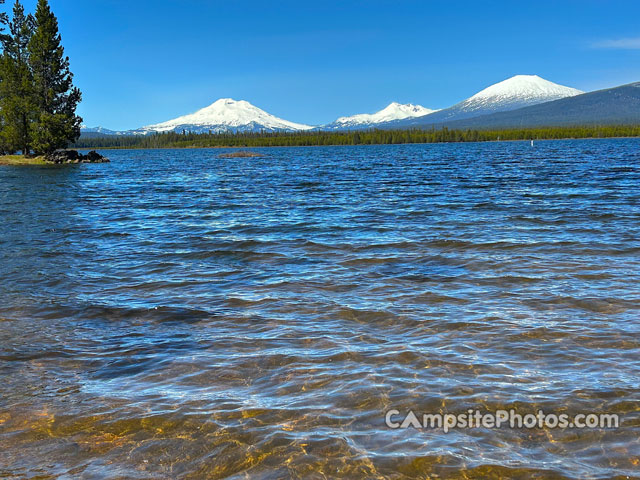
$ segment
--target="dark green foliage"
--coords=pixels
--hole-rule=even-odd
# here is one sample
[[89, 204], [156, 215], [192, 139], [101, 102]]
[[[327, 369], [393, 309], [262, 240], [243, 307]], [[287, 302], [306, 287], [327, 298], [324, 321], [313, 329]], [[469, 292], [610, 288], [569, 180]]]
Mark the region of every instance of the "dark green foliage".
[[6, 27], [9, 23], [9, 19], [8, 15], [4, 12], [0, 13], [0, 42], [4, 42], [8, 37], [8, 36], [5, 32]]
[[28, 44], [33, 33], [34, 23], [33, 17], [25, 15], [22, 5], [16, 0], [13, 11], [13, 17], [9, 25], [10, 35], [3, 41], [4, 54], [0, 60], [0, 70], [2, 74], [2, 81], [0, 85], [0, 114], [4, 127], [0, 133], [2, 137], [2, 142], [9, 151], [21, 150], [28, 155], [30, 151], [30, 127], [35, 115], [35, 110], [33, 92], [33, 80], [29, 64]]
[[177, 148], [200, 147], [249, 147], [294, 146], [350, 145], [467, 142], [510, 140], [588, 138], [640, 137], [640, 126], [605, 126], [603, 127], [554, 127], [527, 129], [493, 130], [450, 130], [446, 128], [438, 130], [381, 130], [334, 132], [254, 133], [199, 134], [170, 132], [144, 136], [124, 136], [82, 137], [73, 147], [78, 148]]
[[3, 23], [9, 27], [9, 35], [1, 35], [3, 51], [0, 61], [0, 140], [2, 149], [6, 154], [21, 150], [26, 156], [32, 151], [39, 154], [48, 153], [61, 148], [78, 139], [82, 119], [74, 113], [81, 98], [80, 91], [72, 85], [73, 76], [69, 69], [69, 60], [64, 54], [56, 17], [51, 11], [47, 0], [39, 0], [35, 16], [25, 15], [22, 5], [16, 0], [11, 21], [5, 18]]

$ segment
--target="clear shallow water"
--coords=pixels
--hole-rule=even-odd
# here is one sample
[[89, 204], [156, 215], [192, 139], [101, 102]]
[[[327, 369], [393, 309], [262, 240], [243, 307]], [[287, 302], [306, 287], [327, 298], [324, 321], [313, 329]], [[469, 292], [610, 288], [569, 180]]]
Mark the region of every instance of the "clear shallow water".
[[[618, 478], [640, 477], [640, 140], [550, 142], [473, 144], [268, 149], [266, 159], [217, 159], [220, 150], [109, 151], [112, 164], [64, 168], [0, 167], [0, 478], [20, 478]], [[621, 429], [561, 430], [391, 430], [384, 425], [384, 413], [392, 408], [423, 413], [516, 408], [519, 412], [610, 412], [622, 415]]]

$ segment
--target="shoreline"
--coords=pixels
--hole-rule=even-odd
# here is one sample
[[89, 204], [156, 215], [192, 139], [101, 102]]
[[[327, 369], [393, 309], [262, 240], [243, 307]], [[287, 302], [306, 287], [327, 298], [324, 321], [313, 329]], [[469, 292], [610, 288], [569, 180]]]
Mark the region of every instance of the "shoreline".
[[67, 149], [58, 151], [45, 155], [34, 156], [14, 155], [6, 155], [0, 156], [0, 165], [9, 166], [39, 166], [54, 165], [71, 164], [94, 163], [108, 163], [109, 159], [99, 154], [93, 150], [89, 151], [88, 154], [84, 155], [73, 149]]
[[0, 166], [32, 166], [55, 165], [51, 162], [48, 162], [43, 156], [31, 157], [26, 157], [22, 155], [4, 155], [0, 157]]
[[[464, 141], [422, 142], [392, 143], [340, 144], [310, 145], [272, 145], [256, 146], [236, 145], [222, 146], [218, 145], [212, 146], [196, 146], [198, 145], [184, 146], [151, 147], [133, 146], [128, 146], [124, 147], [112, 146], [105, 147], [95, 146], [87, 147], [77, 146], [73, 148], [79, 151], [90, 150], [183, 150], [192, 149], [190, 150], [212, 149], [247, 149], [262, 148], [266, 149], [281, 148], [307, 148], [330, 147], [369, 147], [385, 145], [390, 146], [415, 145], [465, 144], [507, 143], [511, 143], [524, 142], [529, 143], [532, 139], [515, 139], [499, 140], [492, 139], [490, 140]], [[612, 136], [610, 137], [574, 137], [533, 139], [534, 142], [562, 141], [573, 140], [593, 140], [640, 139], [640, 136]]]

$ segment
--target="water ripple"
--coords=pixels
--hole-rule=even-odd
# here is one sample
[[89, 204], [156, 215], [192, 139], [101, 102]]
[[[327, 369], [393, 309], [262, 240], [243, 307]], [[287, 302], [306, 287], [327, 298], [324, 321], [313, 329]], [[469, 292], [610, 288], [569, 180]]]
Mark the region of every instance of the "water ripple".
[[[112, 164], [57, 168], [0, 168], [0, 478], [496, 478], [640, 478], [640, 385], [640, 261], [640, 142], [629, 139], [509, 143], [267, 149], [263, 158], [219, 159], [220, 150], [108, 151]], [[524, 429], [392, 430], [384, 426], [384, 413], [390, 408], [428, 413], [512, 409], [524, 414], [542, 410], [559, 413], [611, 412], [623, 417], [621, 429]]]

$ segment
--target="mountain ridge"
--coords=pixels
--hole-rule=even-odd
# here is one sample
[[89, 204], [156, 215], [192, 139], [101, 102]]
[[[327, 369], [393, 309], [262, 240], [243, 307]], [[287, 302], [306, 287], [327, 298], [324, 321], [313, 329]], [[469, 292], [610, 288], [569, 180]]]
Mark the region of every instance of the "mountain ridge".
[[548, 126], [640, 123], [640, 82], [587, 93], [547, 81], [535, 75], [517, 75], [490, 86], [453, 106], [436, 112], [418, 105], [393, 102], [383, 109], [372, 114], [362, 114], [340, 117], [334, 122], [316, 127], [288, 121], [274, 116], [243, 100], [238, 101], [228, 98], [223, 98], [198, 111], [163, 122], [123, 132], [106, 129], [102, 127], [83, 128], [82, 136], [141, 135], [168, 131], [197, 133], [248, 132], [278, 132], [352, 130], [378, 128], [384, 129], [437, 128], [445, 126], [452, 128], [498, 128]]

